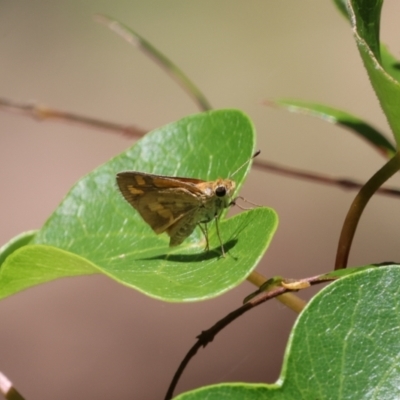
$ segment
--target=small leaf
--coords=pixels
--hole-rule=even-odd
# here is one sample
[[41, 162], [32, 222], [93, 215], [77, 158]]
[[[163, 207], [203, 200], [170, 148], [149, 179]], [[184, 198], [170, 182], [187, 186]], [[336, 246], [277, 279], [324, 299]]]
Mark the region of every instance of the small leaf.
[[[12, 286], [12, 269], [16, 268], [18, 257], [32, 255], [31, 268], [26, 267], [27, 283], [19, 282], [17, 286], [23, 288], [55, 278], [85, 273], [101, 272], [124, 284], [137, 289], [150, 296], [169, 301], [191, 301], [209, 298], [220, 294], [237, 285], [245, 279], [255, 267], [269, 244], [277, 225], [277, 217], [274, 211], [266, 208], [257, 208], [240, 214], [227, 220], [221, 220], [220, 229], [227, 256], [222, 258], [214, 224], [210, 228], [210, 251], [204, 252], [205, 242], [199, 228], [181, 245], [172, 249], [168, 247], [169, 238], [164, 234], [157, 236], [132, 207], [123, 199], [116, 186], [115, 175], [122, 170], [132, 170], [172, 176], [184, 176], [208, 180], [227, 177], [251, 157], [254, 150], [254, 131], [250, 120], [242, 112], [234, 110], [219, 110], [191, 116], [153, 131], [128, 150], [86, 176], [73, 187], [64, 200], [32, 241], [32, 245], [45, 245], [44, 249], [49, 249], [48, 264], [44, 264], [43, 249], [39, 252], [36, 246], [26, 246], [13, 254], [15, 258], [8, 257], [3, 266], [8, 275], [2, 281]], [[248, 163], [234, 177], [239, 190], [250, 167]], [[69, 274], [61, 263], [73, 266]], [[14, 277], [23, 280], [20, 267]], [[4, 289], [5, 293], [11, 294], [12, 290]], [[59, 258], [57, 251], [64, 251]]]
[[351, 22], [356, 24], [352, 26], [356, 29], [356, 34], [367, 43], [374, 56], [378, 60], [380, 60], [380, 41], [379, 37], [380, 33], [380, 19], [383, 0], [349, 0], [349, 13], [351, 18], [354, 17], [353, 22], [350, 18]]
[[[380, 43], [380, 50], [375, 52], [376, 54], [380, 53], [381, 64], [386, 72], [394, 78], [398, 82], [400, 82], [400, 63], [398, 59], [391, 54], [386, 45]], [[338, 9], [345, 18], [350, 22], [350, 17], [348, 13], [347, 0], [333, 0]], [[371, 41], [375, 44], [375, 49], [379, 44], [379, 29], [377, 33], [376, 28], [377, 26], [373, 20], [373, 22], [375, 29], [371, 31], [373, 36]], [[373, 14], [373, 18], [380, 18], [380, 9], [379, 9]], [[375, 1], [372, 1], [374, 9], [376, 9], [377, 5]], [[381, 7], [382, 2], [378, 2], [380, 8]], [[365, 23], [364, 26], [364, 31], [369, 29], [365, 29]], [[378, 57], [375, 55], [375, 57], [380, 58]]]
[[37, 231], [27, 231], [29, 232], [24, 232], [18, 235], [12, 239], [7, 243], [0, 248], [0, 267], [1, 269], [3, 263], [8, 256], [9, 255], [18, 249], [30, 243], [32, 240]]
[[333, 279], [337, 279], [341, 278], [366, 270], [377, 268], [377, 265], [370, 265], [361, 267], [344, 268], [335, 270], [325, 274], [320, 275], [319, 280], [321, 281]]
[[[381, 59], [379, 36], [379, 25], [382, 0], [351, 0], [349, 3], [349, 12], [357, 45], [370, 79], [381, 105], [390, 125], [398, 145], [400, 141], [400, 82], [384, 69]], [[391, 72], [394, 72], [392, 67]]]
[[400, 267], [393, 265], [379, 268], [370, 268], [338, 280], [328, 286], [313, 298], [299, 317], [291, 334], [285, 355], [285, 359], [281, 376], [275, 385], [257, 384], [229, 383], [200, 388], [176, 397], [176, 400], [194, 400], [207, 398], [208, 400], [241, 399], [286, 400], [309, 399], [398, 399], [400, 395], [398, 383], [400, 379], [400, 369], [398, 361], [400, 357], [399, 337], [400, 333], [399, 291]]
[[371, 144], [382, 154], [389, 158], [393, 156], [396, 151], [395, 147], [387, 140], [385, 136], [371, 125], [359, 118], [345, 111], [337, 109], [331, 107], [316, 103], [294, 100], [283, 99], [272, 102], [282, 108], [283, 107], [289, 111], [318, 117], [328, 122], [340, 125], [350, 130], [369, 142]]

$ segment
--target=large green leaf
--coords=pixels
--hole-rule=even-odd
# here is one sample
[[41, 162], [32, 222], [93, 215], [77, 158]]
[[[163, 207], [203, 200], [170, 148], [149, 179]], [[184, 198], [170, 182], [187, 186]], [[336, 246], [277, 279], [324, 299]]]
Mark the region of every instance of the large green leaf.
[[277, 383], [272, 385], [233, 383], [216, 385], [199, 389], [176, 397], [177, 400], [189, 400], [206, 399], [210, 400], [237, 399], [293, 400], [304, 399], [383, 399], [387, 400], [400, 398], [400, 388], [398, 384], [400, 377], [400, 308], [399, 296], [400, 266], [391, 266], [367, 269], [338, 280], [327, 287], [314, 297], [300, 316], [289, 339], [282, 373]]
[[387, 157], [392, 157], [396, 151], [393, 145], [387, 140], [385, 136], [371, 125], [360, 118], [353, 115], [345, 111], [317, 103], [303, 101], [297, 100], [282, 99], [272, 102], [275, 104], [286, 109], [291, 112], [306, 114], [318, 117], [328, 122], [337, 124], [348, 129], [352, 132], [358, 135], [376, 148], [376, 149]]
[[[80, 180], [72, 189], [30, 244], [19, 249], [6, 259], [0, 271], [0, 297], [12, 294], [6, 286], [11, 284], [14, 272], [20, 288], [60, 277], [100, 272], [154, 297], [169, 301], [190, 301], [209, 298], [222, 293], [242, 282], [254, 268], [269, 244], [277, 225], [277, 217], [274, 211], [266, 208], [257, 208], [240, 214], [230, 219], [221, 221], [220, 228], [227, 256], [221, 257], [219, 242], [214, 225], [210, 230], [210, 252], [203, 251], [205, 243], [200, 231], [196, 232], [181, 245], [171, 250], [168, 246], [169, 238], [165, 235], [157, 236], [138, 214], [122, 197], [116, 187], [115, 174], [123, 170], [132, 170], [165, 175], [194, 177], [207, 180], [228, 176], [251, 157], [254, 147], [254, 131], [250, 120], [241, 112], [234, 110], [221, 110], [191, 116], [156, 130], [147, 135], [134, 146]], [[250, 163], [233, 177], [239, 189], [250, 167]], [[69, 270], [65, 265], [74, 265]], [[21, 282], [25, 275], [27, 282]]]
[[[393, 58], [386, 49], [382, 52], [385, 56], [385, 61], [382, 62], [379, 38], [379, 29], [382, 0], [350, 0], [348, 9], [357, 45], [372, 84], [385, 114], [391, 127], [398, 146], [400, 139], [400, 84], [396, 77], [395, 69], [393, 66]], [[392, 66], [387, 72], [384, 67]]]

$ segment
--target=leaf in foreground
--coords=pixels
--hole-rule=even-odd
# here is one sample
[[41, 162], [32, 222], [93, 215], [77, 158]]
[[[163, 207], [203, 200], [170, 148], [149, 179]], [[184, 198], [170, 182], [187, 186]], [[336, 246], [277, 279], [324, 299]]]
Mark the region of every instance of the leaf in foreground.
[[[383, 399], [387, 400], [400, 398], [400, 389], [398, 383], [400, 379], [400, 347], [399, 343], [400, 329], [399, 293], [400, 265], [376, 268], [370, 268], [338, 280], [327, 287], [314, 297], [300, 316], [290, 336], [280, 379], [273, 385], [259, 384], [227, 383], [202, 388], [177, 396], [177, 400], [194, 400], [207, 398], [208, 400], [239, 399], [291, 400], [306, 399]], [[265, 362], [269, 362], [266, 354]]]

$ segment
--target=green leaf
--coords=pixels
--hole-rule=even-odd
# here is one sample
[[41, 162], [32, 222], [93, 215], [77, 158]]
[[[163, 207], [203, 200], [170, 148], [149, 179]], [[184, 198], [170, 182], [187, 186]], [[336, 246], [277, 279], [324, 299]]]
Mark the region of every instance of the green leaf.
[[[349, 2], [349, 11], [357, 45], [370, 79], [372, 85], [376, 93], [381, 105], [390, 125], [398, 145], [400, 141], [400, 83], [393, 76], [384, 69], [381, 59], [379, 36], [379, 25], [382, 0], [353, 0]], [[386, 56], [385, 64], [390, 61]], [[393, 74], [393, 68], [389, 71]]]
[[87, 275], [100, 272], [96, 267], [87, 260], [72, 253], [61, 250], [50, 246], [38, 245], [26, 245], [17, 250], [10, 255], [3, 264], [0, 273], [0, 299], [16, 293], [27, 288], [59, 278], [83, 275]]
[[383, 0], [351, 0], [349, 3], [350, 16], [355, 18], [355, 20], [350, 22], [354, 24], [353, 26], [356, 30], [356, 34], [367, 43], [375, 58], [378, 60], [380, 59], [380, 42], [379, 38], [380, 30], [380, 19]]
[[[386, 45], [380, 43], [380, 50], [376, 51], [376, 54], [380, 55], [381, 63], [385, 71], [391, 76], [398, 82], [400, 82], [400, 64], [399, 60], [390, 53]], [[372, 22], [374, 28], [369, 31], [368, 26], [366, 27], [364, 22], [363, 30], [372, 33], [371, 44], [371, 48], [373, 42], [376, 49], [379, 43], [377, 40], [379, 40], [379, 21], [377, 25], [374, 20]], [[338, 9], [345, 18], [350, 22], [350, 17], [348, 13], [347, 5], [348, 1], [346, 0], [333, 0]], [[373, 5], [372, 13], [373, 17], [379, 19], [381, 10], [380, 9], [382, 2], [377, 3], [373, 0]], [[380, 7], [376, 11], [374, 10], [376, 7]], [[370, 19], [368, 15], [367, 14], [367, 19]]]
[[8, 256], [9, 255], [18, 249], [26, 245], [31, 242], [33, 238], [37, 231], [27, 231], [29, 232], [24, 232], [18, 235], [12, 239], [6, 244], [0, 248], [0, 268], [1, 268], [4, 261]]
[[289, 111], [318, 117], [328, 122], [337, 124], [351, 130], [351, 131], [367, 141], [377, 149], [381, 153], [390, 159], [396, 151], [395, 147], [387, 140], [385, 136], [371, 125], [359, 118], [345, 111], [337, 109], [331, 107], [316, 103], [294, 100], [282, 99], [273, 102], [273, 104], [283, 107]]
[[306, 399], [398, 399], [400, 395], [399, 385], [400, 371], [399, 363], [400, 353], [399, 339], [400, 331], [399, 293], [400, 265], [368, 269], [338, 280], [328, 286], [313, 298], [299, 317], [291, 334], [285, 355], [285, 359], [280, 379], [273, 385], [234, 383], [216, 385], [198, 389], [176, 397], [177, 400], [193, 400], [206, 398], [210, 400], [237, 399], [291, 400]]
[[385, 71], [393, 78], [398, 82], [400, 82], [400, 64], [399, 59], [398, 59], [391, 54], [389, 50], [385, 45], [381, 44], [380, 52], [381, 54], [382, 64]]
[[336, 6], [338, 10], [342, 15], [343, 16], [347, 19], [349, 18], [347, 8], [347, 4], [346, 6], [347, 1], [345, 0], [333, 0], [333, 1]]
[[320, 275], [319, 280], [321, 281], [333, 279], [337, 279], [345, 277], [351, 275], [355, 273], [360, 273], [361, 271], [376, 268], [379, 266], [374, 264], [370, 265], [361, 267], [355, 267], [338, 269], [325, 274]]
[[[194, 177], [206, 180], [214, 180], [220, 177], [227, 177], [250, 158], [254, 150], [254, 130], [249, 118], [237, 110], [219, 110], [191, 116], [156, 130], [147, 135], [134, 146], [83, 178], [73, 187], [64, 200], [29, 245], [17, 251], [14, 258], [7, 258], [1, 271], [7, 267], [7, 277], [12, 275], [11, 269], [15, 267], [17, 256], [32, 254], [31, 270], [26, 270], [29, 282], [43, 282], [57, 277], [57, 268], [61, 268], [59, 277], [85, 273], [101, 272], [124, 284], [137, 289], [150, 296], [168, 301], [191, 301], [209, 298], [220, 294], [241, 283], [255, 267], [269, 244], [277, 225], [277, 217], [274, 211], [266, 208], [256, 208], [226, 220], [221, 220], [220, 229], [227, 255], [225, 259], [220, 256], [220, 246], [214, 224], [210, 228], [210, 251], [204, 252], [205, 241], [199, 229], [182, 244], [172, 249], [168, 248], [169, 238], [165, 235], [157, 236], [132, 207], [121, 196], [116, 185], [115, 177], [118, 172], [128, 169], [164, 175]], [[49, 279], [42, 277], [43, 270], [38, 268], [38, 277], [34, 276], [38, 263], [43, 265], [43, 249], [39, 253], [35, 245], [52, 246], [45, 268], [56, 268], [49, 275]], [[234, 177], [239, 189], [251, 165], [247, 164]], [[68, 253], [72, 259], [68, 262], [74, 266], [70, 275], [59, 260], [64, 263]], [[63, 256], [58, 255], [57, 249], [63, 250]], [[16, 279], [22, 279], [22, 275], [17, 272]]]

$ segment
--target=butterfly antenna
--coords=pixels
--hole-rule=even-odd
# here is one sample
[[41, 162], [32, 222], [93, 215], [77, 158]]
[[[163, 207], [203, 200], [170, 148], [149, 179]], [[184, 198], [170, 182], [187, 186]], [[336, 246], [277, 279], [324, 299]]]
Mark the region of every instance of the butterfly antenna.
[[235, 171], [229, 176], [231, 177], [237, 173], [239, 171], [252, 160], [256, 157], [261, 153], [261, 150], [256, 151], [244, 164], [243, 164]]

